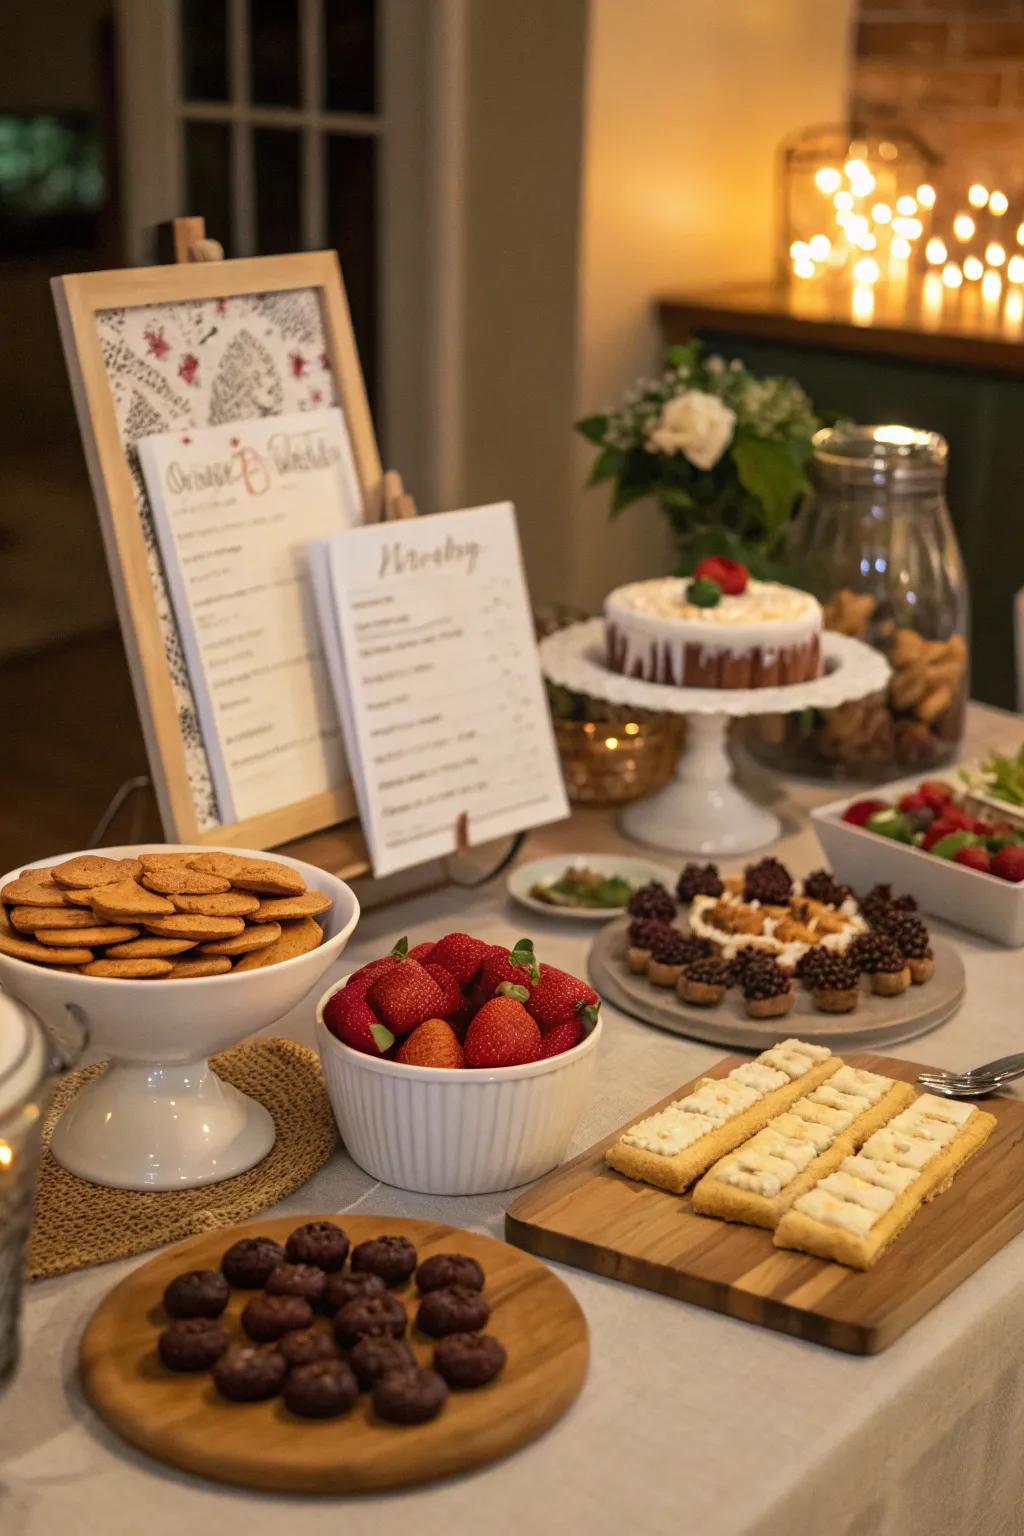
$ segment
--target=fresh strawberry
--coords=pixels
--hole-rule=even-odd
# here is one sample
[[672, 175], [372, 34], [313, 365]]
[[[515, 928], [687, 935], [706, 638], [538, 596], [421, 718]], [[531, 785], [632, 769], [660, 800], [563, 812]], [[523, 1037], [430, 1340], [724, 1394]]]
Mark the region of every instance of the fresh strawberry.
[[541, 1058], [545, 1059], [572, 1049], [584, 1039], [584, 1030], [578, 1017], [571, 1017], [542, 1035]]
[[991, 863], [991, 872], [1000, 878], [1017, 884], [1024, 879], [1024, 846], [1018, 845], [1003, 846], [993, 857]]
[[438, 1009], [438, 1017], [449, 1018], [460, 1010], [464, 1002], [462, 991], [455, 977], [442, 965], [430, 960], [424, 963], [424, 970], [431, 976], [442, 992], [444, 999], [443, 1005]]
[[878, 799], [864, 799], [850, 803], [843, 812], [842, 819], [846, 823], [861, 827], [865, 825], [870, 818], [878, 812], [889, 808], [888, 802]]
[[518, 940], [511, 951], [501, 946], [490, 946], [483, 962], [477, 986], [478, 993], [485, 1001], [494, 997], [500, 984], [507, 983], [533, 988], [539, 978], [539, 969], [534, 955], [532, 941], [526, 938]]
[[491, 947], [486, 942], [461, 932], [454, 932], [444, 936], [435, 944], [431, 957], [433, 962], [443, 966], [457, 981], [461, 989], [467, 988], [477, 977]]
[[986, 873], [990, 872], [991, 861], [988, 849], [982, 845], [970, 845], [962, 848], [953, 855], [953, 861], [973, 869]]
[[430, 1017], [440, 1016], [445, 1000], [442, 990], [420, 962], [407, 956], [402, 949], [406, 942], [403, 938], [396, 947], [396, 964], [378, 976], [366, 995], [368, 1002], [396, 1035], [405, 1036]]
[[926, 803], [934, 809], [940, 811], [954, 799], [952, 787], [941, 780], [929, 779], [921, 782], [916, 793], [924, 797]]
[[694, 573], [694, 580], [708, 580], [717, 582], [724, 595], [740, 595], [746, 590], [749, 574], [745, 565], [724, 556], [714, 555], [702, 560], [697, 566]]
[[433, 1017], [423, 1022], [403, 1041], [395, 1056], [396, 1060], [406, 1065], [458, 1069], [465, 1067], [465, 1058], [463, 1048], [451, 1026], [444, 1019]]
[[898, 810], [908, 813], [936, 809], [921, 791], [915, 791], [904, 795], [897, 802]]
[[492, 1068], [523, 1064], [539, 1059], [542, 1047], [542, 1038], [538, 1027], [521, 1002], [513, 998], [498, 996], [485, 1003], [475, 1015], [468, 1029], [464, 1042], [466, 1065], [476, 1068]]
[[967, 830], [963, 825], [962, 821], [953, 819], [941, 814], [932, 824], [924, 834], [922, 845], [928, 851], [937, 843], [954, 832]]
[[422, 964], [430, 957], [435, 947], [434, 941], [425, 941], [416, 945], [408, 951], [408, 958], [414, 959], [418, 961]]
[[529, 995], [526, 1007], [544, 1034], [570, 1021], [578, 1021], [587, 1031], [596, 1023], [600, 1007], [599, 995], [583, 980], [547, 964], [541, 964], [540, 979]]
[[350, 976], [346, 985], [346, 990], [358, 995], [365, 996], [376, 979], [394, 966], [397, 962], [395, 956], [391, 955], [372, 961], [355, 972]]
[[350, 982], [330, 997], [324, 1007], [324, 1022], [331, 1033], [351, 1048], [372, 1055], [384, 1055], [394, 1043], [394, 1035], [383, 1024], [360, 990], [354, 990]]
[[992, 836], [994, 831], [993, 825], [989, 821], [982, 819], [973, 819], [969, 828], [974, 834], [983, 838], [987, 838]]

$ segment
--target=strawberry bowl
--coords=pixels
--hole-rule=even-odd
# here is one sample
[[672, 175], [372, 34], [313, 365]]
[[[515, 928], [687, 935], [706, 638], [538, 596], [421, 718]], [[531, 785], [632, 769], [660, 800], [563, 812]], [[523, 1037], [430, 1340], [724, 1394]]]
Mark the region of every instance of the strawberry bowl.
[[326, 991], [316, 1010], [316, 1038], [332, 1107], [345, 1147], [355, 1162], [373, 1177], [391, 1185], [421, 1193], [467, 1195], [512, 1188], [535, 1180], [561, 1163], [589, 1092], [602, 1025], [600, 1019], [578, 1045], [560, 1054], [519, 1065], [463, 1070], [407, 1064], [351, 1048], [333, 1035], [324, 1021], [324, 1008], [345, 981]]

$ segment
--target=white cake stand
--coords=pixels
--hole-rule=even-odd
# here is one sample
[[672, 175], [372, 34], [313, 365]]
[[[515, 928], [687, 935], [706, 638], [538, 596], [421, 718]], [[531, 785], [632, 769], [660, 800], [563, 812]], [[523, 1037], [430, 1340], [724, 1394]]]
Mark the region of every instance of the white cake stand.
[[540, 648], [543, 670], [550, 681], [571, 690], [619, 704], [688, 716], [686, 742], [673, 779], [659, 792], [629, 805], [621, 816], [622, 831], [638, 842], [667, 851], [711, 855], [741, 854], [775, 841], [782, 827], [778, 817], [745, 794], [736, 783], [727, 747], [728, 726], [733, 718], [800, 711], [809, 707], [827, 709], [885, 689], [890, 675], [889, 664], [878, 651], [858, 640], [827, 632], [822, 635], [824, 674], [814, 681], [772, 688], [740, 689], [693, 689], [646, 682], [613, 672], [605, 664], [604, 620], [597, 618], [567, 627], [543, 639]]

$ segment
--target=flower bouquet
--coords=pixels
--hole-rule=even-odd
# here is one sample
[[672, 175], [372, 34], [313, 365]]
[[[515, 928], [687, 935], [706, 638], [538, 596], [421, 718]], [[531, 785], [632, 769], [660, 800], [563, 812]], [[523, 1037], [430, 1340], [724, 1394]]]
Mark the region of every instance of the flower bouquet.
[[728, 363], [717, 355], [704, 356], [701, 342], [669, 347], [661, 378], [641, 380], [628, 392], [620, 409], [578, 421], [576, 430], [601, 448], [587, 483], [613, 482], [612, 516], [648, 497], [654, 498], [671, 522], [679, 552], [679, 574], [687, 574], [705, 557], [716, 554], [743, 562], [757, 576], [771, 575], [793, 510], [807, 487], [806, 469], [813, 435], [822, 424], [804, 390], [792, 379], [754, 376], [739, 359]]

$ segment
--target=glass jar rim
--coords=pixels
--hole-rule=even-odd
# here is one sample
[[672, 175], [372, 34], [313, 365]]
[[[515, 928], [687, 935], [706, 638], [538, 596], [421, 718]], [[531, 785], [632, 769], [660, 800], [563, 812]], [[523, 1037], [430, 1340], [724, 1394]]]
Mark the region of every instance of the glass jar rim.
[[893, 424], [857, 425], [850, 423], [820, 429], [812, 438], [813, 466], [831, 478], [864, 483], [891, 481], [933, 481], [943, 479], [947, 471], [948, 445], [940, 433]]

